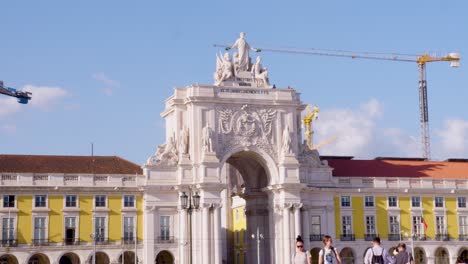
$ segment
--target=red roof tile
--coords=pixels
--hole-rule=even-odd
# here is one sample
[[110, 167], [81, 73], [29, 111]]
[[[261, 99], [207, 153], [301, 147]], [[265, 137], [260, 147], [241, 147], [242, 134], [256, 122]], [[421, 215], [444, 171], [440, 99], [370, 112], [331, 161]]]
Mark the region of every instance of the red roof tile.
[[53, 173], [76, 174], [137, 174], [142, 175], [142, 170], [140, 166], [117, 156], [61, 156], [39, 155], [0, 155], [0, 172], [7, 173]]
[[415, 178], [457, 179], [468, 179], [468, 162], [452, 162], [430, 161], [399, 160], [395, 159], [387, 160], [383, 159], [375, 160], [357, 160], [335, 159], [321, 158], [327, 160], [329, 165], [333, 168], [333, 176], [344, 177], [392, 177]]

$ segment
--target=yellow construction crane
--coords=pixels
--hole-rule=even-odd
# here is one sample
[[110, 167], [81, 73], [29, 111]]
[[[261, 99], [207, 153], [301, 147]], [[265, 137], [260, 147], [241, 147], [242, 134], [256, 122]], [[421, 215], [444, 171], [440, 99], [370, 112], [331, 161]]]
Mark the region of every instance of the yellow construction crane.
[[[362, 59], [383, 60], [407, 62], [417, 63], [419, 70], [419, 94], [420, 116], [421, 138], [423, 157], [426, 159], [430, 159], [430, 142], [429, 135], [427, 90], [426, 69], [426, 64], [430, 62], [436, 62], [445, 61], [450, 62], [451, 67], [460, 67], [460, 53], [450, 53], [445, 56], [432, 56], [428, 54], [412, 54], [390, 53], [361, 52], [357, 52], [342, 50], [312, 49], [277, 48], [259, 48], [257, 47], [253, 49], [257, 52], [263, 51], [285, 53], [325, 56], [338, 57], [346, 57], [354, 59]], [[229, 47], [226, 45], [221, 45], [215, 44], [214, 47]]]
[[304, 136], [305, 134], [306, 143], [309, 148], [310, 149], [314, 149], [313, 140], [313, 134], [314, 132], [312, 128], [312, 122], [318, 118], [319, 111], [320, 111], [318, 107], [316, 106], [313, 107], [313, 110], [311, 110], [310, 104], [308, 104], [305, 110], [305, 115], [302, 120], [302, 121], [305, 128]]

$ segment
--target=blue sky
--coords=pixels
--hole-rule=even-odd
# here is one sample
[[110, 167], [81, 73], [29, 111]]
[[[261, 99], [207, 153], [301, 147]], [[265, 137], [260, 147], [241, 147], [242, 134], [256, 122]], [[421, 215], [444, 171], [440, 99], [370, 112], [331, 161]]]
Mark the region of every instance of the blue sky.
[[[29, 1], [5, 1], [1, 3], [0, 77], [6, 85], [35, 92], [31, 105], [19, 105], [4, 97], [0, 97], [0, 153], [90, 155], [90, 142], [94, 142], [96, 155], [118, 155], [141, 164], [155, 151], [157, 144], [163, 143], [163, 121], [159, 116], [165, 99], [172, 94], [173, 88], [194, 83], [212, 83], [216, 49], [211, 46], [215, 43], [232, 43], [241, 31], [247, 32], [247, 39], [252, 46], [339, 49], [361, 51], [414, 53], [436, 52], [441, 53], [456, 51], [462, 54], [462, 67], [453, 70], [447, 63], [431, 63], [427, 68], [429, 96], [430, 123], [434, 158], [468, 157], [468, 114], [466, 100], [468, 96], [468, 68], [463, 60], [468, 48], [468, 37], [466, 33], [468, 2], [463, 0], [445, 1], [368, 1], [255, 1]], [[363, 157], [386, 156], [419, 156], [418, 70], [416, 64], [271, 53], [263, 53], [263, 63], [269, 70], [271, 82], [278, 87], [292, 86], [301, 92], [303, 101], [318, 105], [322, 110], [317, 126], [317, 142], [336, 135], [338, 141], [322, 148], [322, 153]]]

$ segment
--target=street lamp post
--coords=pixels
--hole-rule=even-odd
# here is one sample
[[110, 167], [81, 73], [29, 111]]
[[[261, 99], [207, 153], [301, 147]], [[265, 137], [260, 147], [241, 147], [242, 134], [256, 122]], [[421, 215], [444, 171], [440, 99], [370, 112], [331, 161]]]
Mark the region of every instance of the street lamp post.
[[256, 235], [254, 234], [252, 234], [252, 239], [256, 239], [257, 245], [257, 262], [258, 264], [262, 263], [260, 261], [260, 243], [262, 238], [263, 240], [263, 234], [260, 234], [259, 227], [257, 227]]
[[188, 214], [188, 218], [189, 234], [189, 263], [192, 263], [192, 259], [193, 254], [192, 249], [192, 214], [193, 210], [195, 210], [199, 209], [200, 203], [200, 195], [196, 191], [194, 195], [190, 189], [189, 191], [189, 195], [187, 195], [184, 191], [180, 197], [181, 201], [181, 205], [182, 209], [187, 209]]

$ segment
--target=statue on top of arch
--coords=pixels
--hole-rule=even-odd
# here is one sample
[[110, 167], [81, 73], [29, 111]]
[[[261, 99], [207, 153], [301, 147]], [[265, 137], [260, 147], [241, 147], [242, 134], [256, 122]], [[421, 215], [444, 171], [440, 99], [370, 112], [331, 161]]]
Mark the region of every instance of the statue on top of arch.
[[246, 33], [242, 32], [241, 31], [240, 36], [232, 46], [226, 47], [226, 51], [237, 48], [237, 52], [234, 53], [232, 60], [230, 54], [226, 52], [222, 55], [221, 54], [217, 55], [216, 71], [214, 75], [215, 85], [218, 86], [222, 84], [230, 85], [237, 84], [236, 86], [247, 88], [269, 88], [268, 70], [261, 65], [261, 57], [258, 55], [254, 64], [251, 63], [251, 59], [248, 52], [252, 51], [259, 52], [260, 50], [251, 47], [245, 39]]

